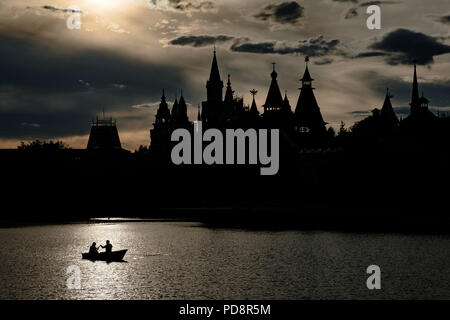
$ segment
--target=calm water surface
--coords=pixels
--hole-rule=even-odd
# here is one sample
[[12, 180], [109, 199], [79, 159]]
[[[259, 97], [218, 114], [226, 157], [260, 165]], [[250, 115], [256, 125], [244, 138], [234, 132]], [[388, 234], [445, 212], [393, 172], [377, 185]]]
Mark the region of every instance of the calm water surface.
[[[425, 236], [390, 234], [348, 234], [344, 233], [291, 231], [279, 232], [229, 230], [213, 230], [194, 223], [177, 223], [131, 222], [133, 223], [84, 224], [0, 229], [0, 299], [305, 299], [352, 298], [450, 298], [450, 236]], [[126, 263], [110, 263], [81, 260], [81, 252], [86, 252], [92, 242], [103, 243], [107, 239], [111, 240], [115, 250], [130, 249], [125, 257]], [[366, 286], [366, 268], [372, 264], [380, 265], [382, 273], [382, 289], [378, 291], [369, 291]], [[75, 265], [81, 269], [81, 290], [67, 290], [67, 267]]]

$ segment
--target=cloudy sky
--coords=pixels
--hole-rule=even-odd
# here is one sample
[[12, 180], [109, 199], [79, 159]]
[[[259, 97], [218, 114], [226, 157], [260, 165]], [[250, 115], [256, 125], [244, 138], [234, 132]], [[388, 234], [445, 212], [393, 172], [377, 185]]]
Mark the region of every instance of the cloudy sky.
[[[412, 74], [412, 61], [417, 60], [420, 86], [431, 101], [432, 110], [450, 111], [450, 6], [447, 0], [403, 0], [393, 1], [337, 0], [302, 0], [296, 1], [246, 0], [1, 0], [0, 5], [0, 148], [17, 146], [19, 142], [31, 139], [60, 139], [75, 147], [86, 147], [91, 119], [105, 111], [106, 115], [117, 119], [123, 147], [131, 150], [149, 143], [149, 133], [163, 87], [170, 102], [182, 91], [189, 104], [191, 119], [195, 119], [196, 107], [206, 96], [205, 82], [208, 78], [214, 42], [217, 48], [220, 71], [223, 79], [231, 73], [233, 89], [250, 104], [251, 100], [250, 89], [258, 89], [257, 102], [259, 108], [264, 101], [270, 81], [271, 63], [276, 61], [280, 88], [287, 91], [292, 107], [297, 104], [299, 81], [305, 67], [304, 56], [310, 56], [310, 70], [314, 80], [315, 92], [325, 121], [337, 129], [341, 120], [349, 125], [365, 116], [372, 108], [381, 107], [387, 87], [392, 91], [395, 110], [400, 115], [407, 114]], [[366, 28], [366, 9], [371, 3], [381, 6], [382, 27], [379, 31]], [[81, 18], [81, 29], [68, 28], [66, 24], [76, 22], [76, 14]]]

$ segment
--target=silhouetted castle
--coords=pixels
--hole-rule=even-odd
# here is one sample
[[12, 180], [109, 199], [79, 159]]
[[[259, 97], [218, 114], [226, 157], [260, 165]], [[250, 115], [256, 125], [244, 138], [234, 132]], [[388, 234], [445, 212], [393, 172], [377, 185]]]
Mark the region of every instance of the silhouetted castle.
[[400, 134], [409, 136], [416, 135], [424, 136], [431, 132], [441, 125], [441, 119], [432, 113], [429, 109], [429, 100], [422, 94], [419, 98], [419, 87], [417, 77], [417, 68], [414, 63], [414, 70], [412, 88], [412, 95], [410, 105], [410, 115], [404, 119], [399, 120], [394, 111], [390, 98], [392, 97], [388, 88], [386, 96], [381, 110], [377, 109], [372, 110], [372, 115], [355, 124], [352, 130], [355, 135], [360, 137], [369, 136], [382, 138], [395, 136]]
[[97, 117], [96, 121], [93, 121], [92, 124], [89, 138], [87, 148], [89, 150], [109, 151], [114, 150], [122, 150], [121, 145], [116, 124], [116, 122], [112, 118], [106, 119], [105, 118], [101, 119]]
[[[231, 84], [231, 78], [229, 74], [226, 86], [225, 95], [223, 95], [224, 84], [221, 78], [215, 49], [214, 51], [209, 78], [206, 82], [206, 99], [198, 108], [197, 121], [202, 121], [204, 129], [215, 128], [222, 130], [229, 128], [275, 128], [281, 130], [281, 138], [280, 145], [288, 146], [294, 153], [301, 146], [322, 147], [331, 141], [335, 134], [328, 132], [317, 101], [314, 94], [312, 83], [314, 79], [311, 77], [308, 66], [309, 58], [305, 58], [306, 66], [303, 76], [300, 80], [302, 84], [295, 110], [293, 112], [286, 92], [283, 99], [277, 80], [278, 76], [273, 62], [273, 69], [270, 75], [271, 80], [265, 102], [262, 106], [264, 112], [260, 114], [255, 101], [256, 89], [250, 90], [253, 97], [251, 106], [245, 106], [242, 98], [236, 96]], [[372, 115], [354, 124], [352, 128], [352, 136], [358, 138], [371, 137], [377, 139], [401, 135], [408, 136], [434, 134], [449, 121], [445, 118], [439, 118], [428, 109], [429, 101], [423, 94], [419, 97], [419, 87], [417, 77], [417, 68], [414, 63], [414, 70], [410, 108], [410, 115], [404, 119], [399, 119], [395, 113], [391, 101], [392, 96], [388, 88], [381, 110], [377, 108], [372, 110]], [[176, 98], [171, 110], [170, 110], [163, 90], [160, 104], [155, 117], [155, 121], [150, 132], [151, 143], [150, 150], [157, 153], [169, 154], [172, 148], [171, 135], [175, 129], [182, 128], [193, 131], [194, 123], [189, 120], [187, 112], [187, 105], [182, 91], [180, 98]], [[121, 145], [115, 121], [111, 119], [97, 119], [92, 125], [87, 149], [104, 151], [113, 150], [121, 150]]]
[[[223, 92], [224, 84], [220, 74], [216, 52], [214, 49], [210, 75], [206, 83], [206, 101], [203, 101], [201, 111], [199, 106], [197, 120], [202, 120], [204, 128], [216, 128], [220, 129], [231, 128], [276, 128], [284, 131], [282, 137], [289, 139], [296, 139], [300, 137], [311, 136], [320, 140], [326, 131], [326, 124], [323, 119], [319, 106], [313, 92], [312, 81], [308, 68], [308, 58], [306, 59], [307, 65], [303, 76], [301, 80], [302, 86], [295, 111], [293, 113], [287, 94], [283, 97], [277, 81], [278, 74], [275, 69], [275, 62], [271, 74], [271, 82], [263, 108], [264, 112], [260, 116], [255, 100], [256, 90], [249, 91], [253, 96], [251, 107], [245, 106], [242, 98], [236, 96], [231, 84], [231, 78], [229, 74], [224, 97]], [[178, 128], [193, 129], [193, 123], [188, 120], [186, 104], [182, 94], [179, 101], [176, 99], [173, 105], [171, 113], [167, 104], [164, 90], [155, 119], [154, 128], [150, 131], [152, 151], [169, 151], [171, 144], [170, 139], [172, 131]]]

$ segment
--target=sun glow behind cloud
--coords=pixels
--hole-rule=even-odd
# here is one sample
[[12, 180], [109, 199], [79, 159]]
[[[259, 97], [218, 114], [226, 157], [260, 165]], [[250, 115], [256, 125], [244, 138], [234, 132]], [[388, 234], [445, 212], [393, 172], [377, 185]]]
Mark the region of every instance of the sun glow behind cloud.
[[117, 8], [123, 9], [123, 5], [124, 6], [128, 5], [131, 1], [127, 0], [85, 0], [86, 5], [91, 6], [97, 9], [108, 10], [115, 9], [119, 9]]

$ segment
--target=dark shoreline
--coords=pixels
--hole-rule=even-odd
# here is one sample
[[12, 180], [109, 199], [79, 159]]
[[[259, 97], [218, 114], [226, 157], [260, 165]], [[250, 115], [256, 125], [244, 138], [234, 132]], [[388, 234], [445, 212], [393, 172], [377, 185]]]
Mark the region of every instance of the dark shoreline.
[[[47, 225], [82, 224], [97, 224], [143, 222], [149, 223], [154, 222], [187, 222], [200, 223], [206, 227], [216, 229], [231, 229], [271, 231], [323, 231], [353, 233], [395, 233], [418, 234], [450, 234], [450, 217], [437, 214], [412, 214], [407, 210], [400, 211], [392, 208], [365, 208], [357, 207], [351, 208], [347, 207], [346, 213], [339, 212], [340, 208], [336, 207], [334, 215], [329, 213], [332, 208], [324, 206], [317, 207], [303, 206], [304, 207], [266, 208], [167, 208], [156, 210], [159, 214], [135, 216], [123, 216], [97, 217], [85, 218], [28, 220], [18, 219], [0, 220], [0, 228], [8, 228]], [[299, 214], [299, 210], [304, 212]]]

